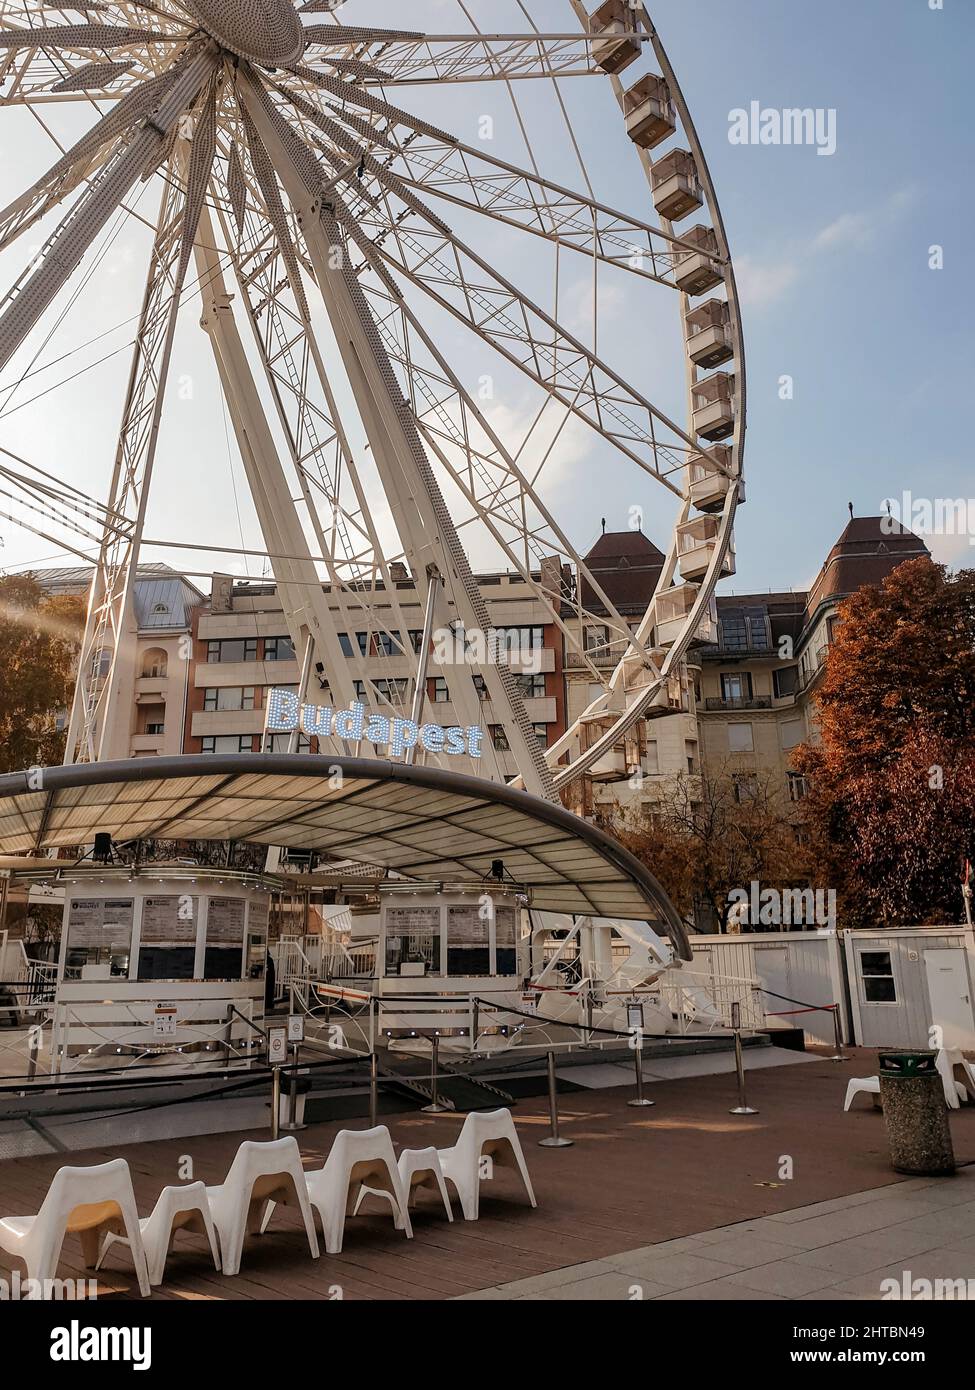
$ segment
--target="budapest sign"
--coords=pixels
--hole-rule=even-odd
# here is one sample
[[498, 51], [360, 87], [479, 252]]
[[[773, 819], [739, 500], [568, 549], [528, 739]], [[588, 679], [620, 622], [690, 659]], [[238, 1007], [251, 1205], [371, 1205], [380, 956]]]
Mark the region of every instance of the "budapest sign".
[[446, 727], [432, 723], [419, 724], [409, 718], [392, 718], [369, 712], [363, 704], [355, 702], [348, 708], [336, 710], [331, 707], [301, 702], [295, 692], [281, 688], [271, 688], [268, 693], [265, 728], [268, 733], [289, 733], [299, 730], [309, 737], [336, 738], [352, 743], [364, 741], [387, 747], [390, 758], [401, 757], [408, 748], [419, 747], [429, 752], [480, 758], [484, 730], [476, 726], [465, 728], [458, 726]]

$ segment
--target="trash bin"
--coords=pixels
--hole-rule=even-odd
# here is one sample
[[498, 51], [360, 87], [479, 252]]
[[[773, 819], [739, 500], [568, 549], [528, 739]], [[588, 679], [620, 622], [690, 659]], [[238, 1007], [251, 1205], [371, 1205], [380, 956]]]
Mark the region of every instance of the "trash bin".
[[947, 1175], [955, 1172], [955, 1164], [942, 1079], [935, 1065], [936, 1055], [933, 1051], [893, 1051], [879, 1054], [880, 1091], [892, 1165], [896, 1171], [913, 1175]]

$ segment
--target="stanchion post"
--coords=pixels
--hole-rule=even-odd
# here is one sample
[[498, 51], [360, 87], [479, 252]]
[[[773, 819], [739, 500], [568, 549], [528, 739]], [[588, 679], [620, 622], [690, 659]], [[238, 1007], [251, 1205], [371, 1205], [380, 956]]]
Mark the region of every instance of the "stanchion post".
[[559, 1120], [557, 1090], [557, 1083], [554, 1051], [549, 1050], [547, 1056], [548, 1080], [551, 1134], [538, 1142], [539, 1146], [544, 1147], [558, 1148], [572, 1146], [574, 1141], [559, 1136]]
[[297, 1071], [299, 1052], [299, 1046], [296, 1042], [292, 1047], [292, 1069], [290, 1078], [287, 1122], [281, 1126], [286, 1132], [295, 1132], [305, 1129], [306, 1125], [297, 1121], [297, 1094], [298, 1082]]
[[472, 1002], [471, 1048], [471, 1052], [475, 1050], [479, 1036], [479, 999], [475, 996]]
[[732, 1004], [732, 1028], [734, 1032], [735, 1056], [738, 1091], [738, 1106], [731, 1109], [729, 1113], [740, 1115], [749, 1115], [758, 1114], [757, 1110], [748, 1106], [746, 1096], [744, 1067], [740, 1027], [740, 1003], [735, 1000]]
[[843, 1051], [840, 1012], [840, 1007], [839, 1003], [834, 1003], [832, 1007], [834, 1030], [834, 1041], [835, 1053], [828, 1059], [835, 1062], [846, 1061]]
[[271, 1127], [271, 1141], [279, 1139], [280, 1121], [280, 1107], [281, 1095], [280, 1066], [276, 1065], [272, 1069]]
[[425, 1113], [443, 1113], [448, 1108], [439, 1102], [439, 1032], [435, 1032], [432, 1039], [431, 1068], [431, 1103], [421, 1108]]
[[633, 1034], [634, 1045], [633, 1049], [635, 1065], [636, 1085], [636, 1097], [626, 1102], [630, 1108], [647, 1108], [655, 1105], [655, 1102], [644, 1097], [644, 1080], [642, 1070], [642, 1028], [636, 1027]]
[[370, 1055], [369, 1115], [369, 1122], [370, 1128], [375, 1128], [378, 1123], [378, 1078], [379, 1074], [378, 1063], [378, 1053], [374, 1048]]

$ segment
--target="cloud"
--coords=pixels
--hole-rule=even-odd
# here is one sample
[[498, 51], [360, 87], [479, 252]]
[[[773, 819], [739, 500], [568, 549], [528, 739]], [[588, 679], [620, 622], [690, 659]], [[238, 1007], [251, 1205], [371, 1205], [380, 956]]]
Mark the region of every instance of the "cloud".
[[787, 254], [776, 259], [755, 257], [747, 254], [735, 258], [736, 275], [743, 304], [751, 308], [766, 308], [784, 297], [812, 267], [818, 256], [869, 246], [879, 233], [905, 212], [916, 201], [916, 191], [912, 186], [897, 190], [881, 205], [871, 211], [843, 212], [809, 238], [793, 243]]

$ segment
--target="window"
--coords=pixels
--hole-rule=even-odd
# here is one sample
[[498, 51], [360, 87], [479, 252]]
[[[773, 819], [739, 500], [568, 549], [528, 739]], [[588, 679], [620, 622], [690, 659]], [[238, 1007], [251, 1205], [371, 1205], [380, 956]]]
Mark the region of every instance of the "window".
[[264, 639], [264, 661], [289, 661], [297, 659], [293, 643], [289, 637], [273, 637]]
[[399, 634], [394, 634], [386, 632], [375, 633], [376, 650], [379, 655], [392, 656], [400, 654], [402, 650]]
[[406, 699], [408, 687], [408, 681], [406, 677], [399, 677], [395, 678], [381, 678], [371, 681], [377, 695], [391, 704], [402, 705]]
[[733, 773], [734, 800], [739, 804], [744, 804], [757, 798], [758, 792], [758, 780], [754, 774]]
[[697, 743], [693, 740], [685, 740], [685, 756], [688, 775], [695, 775], [698, 771], [698, 750]]
[[890, 951], [862, 951], [859, 956], [864, 1002], [873, 1003], [897, 1003], [897, 998]]
[[167, 654], [163, 649], [151, 649], [144, 654], [142, 665], [142, 677], [147, 678], [161, 678], [167, 676]]
[[794, 665], [773, 672], [773, 685], [775, 697], [782, 698], [796, 694], [798, 687], [798, 667]]
[[101, 649], [93, 654], [91, 661], [92, 676], [96, 679], [102, 679], [107, 677], [110, 671], [112, 658], [110, 649]]
[[204, 710], [209, 712], [218, 711], [230, 711], [253, 710], [255, 701], [255, 687], [221, 687], [219, 688], [207, 688], [204, 693]]
[[434, 682], [433, 703], [443, 703], [449, 701], [449, 690], [446, 682], [443, 677], [435, 677]]
[[518, 673], [515, 678], [523, 698], [544, 698], [546, 693], [545, 678], [544, 674], [539, 673], [531, 674]]
[[770, 639], [765, 608], [747, 606], [746, 607], [721, 609], [720, 618], [720, 647], [728, 651], [743, 651], [752, 650], [765, 651], [770, 649]]
[[608, 641], [608, 630], [606, 626], [593, 625], [586, 627], [584, 637], [584, 647], [587, 652], [605, 648]]
[[657, 774], [659, 770], [658, 742], [654, 739], [648, 739], [646, 747], [646, 752], [643, 760], [645, 769], [648, 774]]
[[803, 721], [799, 719], [784, 721], [780, 727], [780, 738], [782, 748], [786, 750], [793, 748], [803, 742], [805, 731]]
[[539, 744], [543, 748], [547, 747], [548, 743], [548, 726], [543, 723], [537, 723], [532, 726]]
[[411, 648], [415, 654], [419, 654], [422, 647], [423, 629], [417, 630], [408, 630], [408, 636]]
[[356, 701], [363, 703], [366, 701], [366, 686], [363, 680], [356, 679], [353, 682], [354, 693]]
[[493, 745], [498, 751], [509, 751], [510, 747], [504, 727], [500, 725], [491, 725], [489, 730]]
[[365, 656], [369, 654], [369, 633], [360, 631], [355, 633], [356, 642], [360, 655]]
[[201, 751], [205, 753], [224, 753], [253, 752], [253, 741], [251, 735], [220, 735], [203, 737]]
[[338, 635], [339, 644], [343, 655], [350, 658], [353, 656], [353, 649], [348, 634], [341, 631]]
[[488, 691], [483, 676], [479, 674], [474, 674], [472, 678], [474, 686], [480, 700], [484, 700], [488, 698]]
[[[289, 753], [290, 749], [291, 733], [278, 733], [268, 736], [266, 751], [278, 753]], [[299, 734], [295, 752], [300, 753], [310, 752], [311, 744], [310, 739], [307, 735]]]
[[733, 753], [742, 753], [754, 751], [753, 736], [753, 726], [749, 723], [728, 723], [728, 729], [729, 751]]
[[790, 801], [797, 802], [803, 799], [806, 794], [807, 788], [805, 777], [801, 774], [791, 771], [787, 771], [787, 782]]
[[741, 703], [752, 698], [752, 679], [750, 673], [746, 672], [739, 673], [721, 673], [721, 689], [722, 699], [727, 702]]
[[248, 638], [246, 639], [227, 639], [211, 640], [207, 642], [207, 663], [219, 663], [253, 661], [257, 660], [257, 638]]
[[528, 626], [500, 627], [491, 630], [490, 637], [495, 650], [508, 652], [515, 655], [542, 648], [544, 644], [544, 627], [539, 626]]
[[162, 735], [165, 731], [165, 724], [161, 721], [146, 722], [145, 731], [146, 735]]

